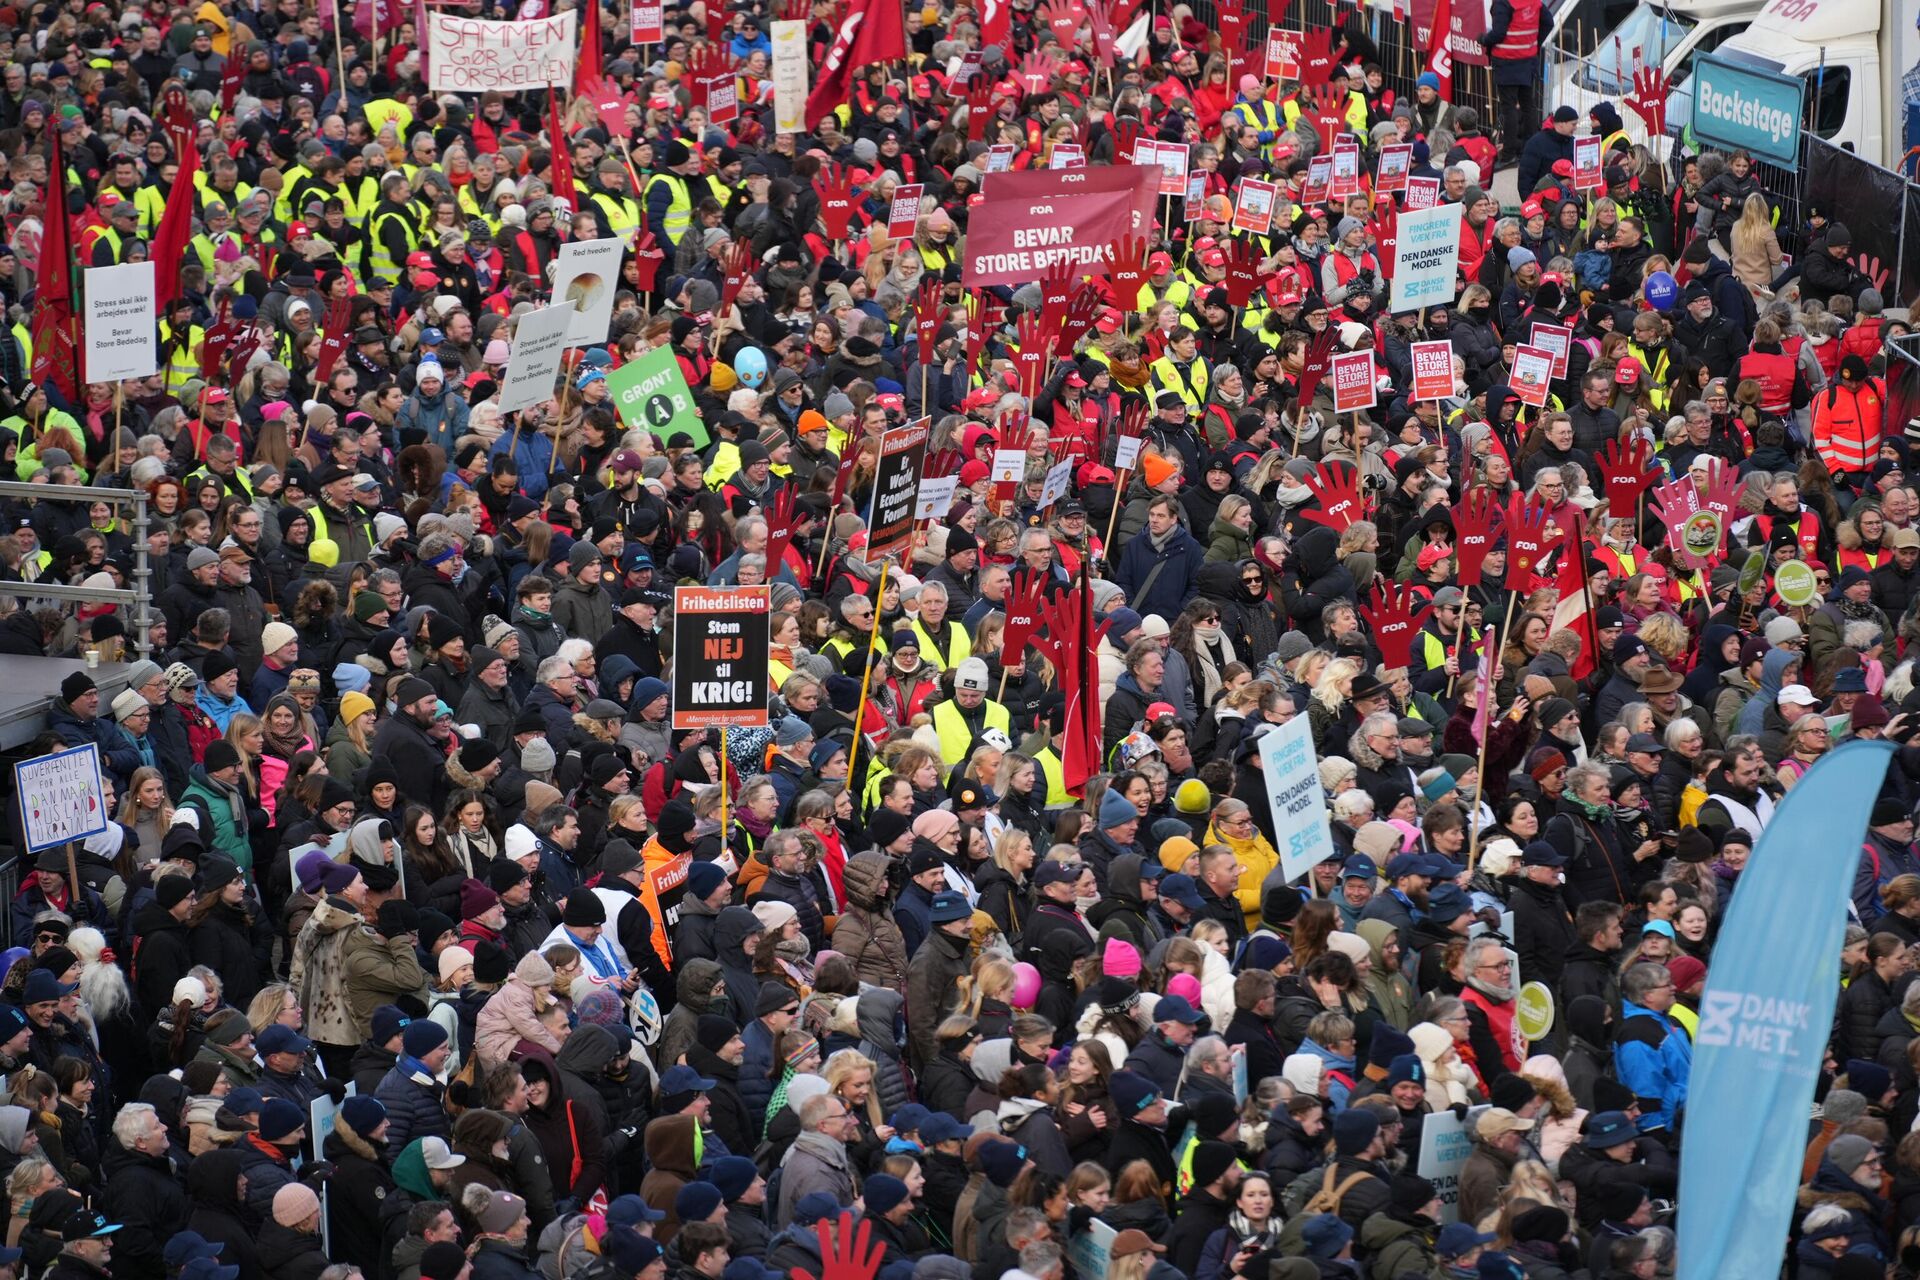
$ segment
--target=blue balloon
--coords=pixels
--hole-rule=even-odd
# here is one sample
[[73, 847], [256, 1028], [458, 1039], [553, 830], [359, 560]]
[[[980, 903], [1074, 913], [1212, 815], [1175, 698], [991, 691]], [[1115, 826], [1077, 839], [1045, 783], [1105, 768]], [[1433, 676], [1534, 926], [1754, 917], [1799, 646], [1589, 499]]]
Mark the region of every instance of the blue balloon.
[[1664, 313], [1671, 309], [1677, 299], [1678, 293], [1678, 284], [1670, 273], [1663, 271], [1653, 273], [1646, 278], [1644, 286], [1644, 293], [1647, 300], [1657, 311]]
[[735, 373], [741, 383], [750, 388], [759, 388], [766, 378], [767, 366], [765, 354], [759, 348], [749, 347], [740, 351], [735, 360]]

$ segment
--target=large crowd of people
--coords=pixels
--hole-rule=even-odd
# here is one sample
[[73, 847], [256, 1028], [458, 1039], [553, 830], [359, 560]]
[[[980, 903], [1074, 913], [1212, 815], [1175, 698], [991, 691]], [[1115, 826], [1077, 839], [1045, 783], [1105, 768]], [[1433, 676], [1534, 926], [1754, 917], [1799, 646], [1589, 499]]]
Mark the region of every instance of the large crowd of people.
[[[1907, 738], [1920, 627], [1920, 427], [1893, 419], [1887, 346], [1904, 314], [1838, 219], [1764, 188], [1749, 158], [1653, 137], [1615, 108], [1545, 102], [1539, 0], [1494, 0], [1484, 114], [1437, 74], [1383, 70], [1385, 9], [1348, 13], [1304, 81], [1255, 75], [1266, 33], [1189, 6], [934, 4], [904, 13], [902, 49], [818, 97], [884, 1], [667, 6], [661, 40], [635, 46], [627, 4], [580, 11], [582, 91], [429, 92], [424, 6], [69, 3], [1, 9], [0, 148], [6, 155], [0, 461], [20, 480], [145, 491], [148, 502], [0, 502], [0, 654], [105, 660], [64, 677], [32, 754], [96, 745], [111, 822], [74, 848], [23, 854], [0, 971], [0, 1167], [9, 1207], [0, 1271], [17, 1280], [1520, 1280], [1647, 1280], [1669, 1274], [1697, 1007], [1731, 899], [1781, 797], [1846, 738]], [[1920, 858], [1905, 756], [1869, 816], [1816, 1115], [1754, 1115], [1808, 1140], [1785, 1266], [1797, 1280], [1920, 1275]], [[1128, 163], [1131, 138], [1186, 146], [1194, 192], [1070, 306], [1090, 305], [1022, 396], [1016, 350], [1061, 314], [1044, 286], [964, 287], [965, 242], [1001, 171]], [[769, 609], [765, 725], [677, 727], [674, 597], [684, 585], [763, 587]], [[165, 254], [158, 372], [121, 383], [76, 382], [59, 324], [63, 243], [77, 274]], [[545, 305], [563, 242], [626, 241], [605, 340], [571, 350], [546, 402], [502, 413], [518, 317]], [[1409, 199], [1374, 173], [1388, 148], [1462, 213], [1453, 302], [1392, 313], [1391, 213]], [[867, 543], [883, 431], [923, 418], [955, 499], [885, 556]], [[1300, 718], [1313, 744], [1329, 856], [1290, 878], [1261, 744]], [[1625, 450], [1728, 513], [1704, 568], [1669, 541], [1667, 502], [1608, 500]], [[664, 433], [611, 393], [609, 376], [664, 347], [691, 390], [695, 419]], [[774, 22], [801, 23], [815, 86], [804, 133], [781, 129]], [[1087, 661], [1005, 632], [1038, 599], [1103, 627]], [[1375, 406], [1336, 414], [1329, 357], [1372, 349]], [[1342, 138], [1360, 145], [1360, 193], [1329, 201], [1311, 162]], [[1514, 376], [1518, 348], [1566, 335], [1544, 402]], [[1451, 392], [1414, 400], [1413, 345], [1451, 346]], [[1232, 230], [1248, 181], [1278, 186], [1268, 234]], [[141, 606], [35, 597], [49, 583], [143, 592]], [[905, 183], [923, 189], [911, 237], [888, 236]], [[1776, 571], [1811, 569], [1814, 602], [1789, 605]], [[1598, 186], [1573, 166], [1578, 138], [1601, 139]], [[1386, 599], [1414, 609], [1411, 641], [1387, 627]], [[1493, 505], [1521, 523], [1468, 537]]]

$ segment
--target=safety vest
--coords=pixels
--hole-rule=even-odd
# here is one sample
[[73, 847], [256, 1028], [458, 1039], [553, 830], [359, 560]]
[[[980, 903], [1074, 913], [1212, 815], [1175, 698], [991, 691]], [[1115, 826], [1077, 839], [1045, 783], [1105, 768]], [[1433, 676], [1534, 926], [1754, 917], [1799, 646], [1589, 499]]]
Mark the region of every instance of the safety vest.
[[950, 619], [943, 626], [943, 631], [950, 641], [950, 648], [944, 655], [933, 635], [916, 615], [910, 628], [920, 641], [921, 652], [942, 670], [951, 671], [971, 656], [971, 643], [964, 627], [959, 626]]
[[[1818, 563], [1817, 549], [1820, 530], [1819, 518], [1815, 512], [1803, 506], [1800, 510], [1796, 531], [1796, 539], [1802, 558], [1811, 563]], [[1766, 513], [1755, 516], [1755, 527], [1760, 531], [1763, 546], [1770, 543], [1774, 517]]]
[[211, 186], [204, 169], [195, 169], [194, 182], [199, 212], [203, 215], [208, 204], [217, 201], [231, 213], [241, 201], [245, 200], [252, 192], [253, 188], [243, 183], [237, 183], [230, 192]]
[[372, 100], [361, 109], [367, 121], [370, 134], [377, 137], [385, 123], [390, 119], [396, 121], [398, 135], [405, 138], [413, 119], [413, 112], [405, 105], [391, 97]]
[[297, 164], [285, 171], [281, 188], [274, 202], [275, 217], [283, 224], [296, 220], [298, 215], [292, 203], [299, 186], [315, 175], [303, 164]]
[[1197, 357], [1183, 370], [1171, 356], [1163, 356], [1153, 362], [1149, 368], [1156, 386], [1159, 391], [1172, 390], [1178, 393], [1186, 404], [1190, 413], [1197, 413], [1206, 405], [1209, 385], [1209, 374], [1204, 362]]
[[641, 206], [631, 198], [616, 196], [608, 192], [594, 192], [589, 197], [592, 204], [601, 214], [605, 232], [614, 238], [628, 239], [641, 223], [644, 215]]
[[925, 268], [930, 271], [943, 272], [958, 261], [957, 251], [952, 243], [938, 244], [916, 241], [915, 246]]
[[1879, 449], [1884, 425], [1885, 397], [1883, 385], [1879, 379], [1870, 378], [1858, 384], [1835, 382], [1814, 399], [1813, 440], [1815, 450], [1834, 474], [1865, 472], [1871, 467]]
[[374, 275], [396, 282], [403, 276], [404, 261], [395, 262], [383, 239], [385, 223], [397, 222], [403, 230], [409, 254], [418, 249], [420, 241], [419, 233], [408, 217], [394, 209], [387, 209], [375, 215], [369, 228], [370, 246], [368, 252], [369, 263]]
[[1794, 358], [1784, 353], [1749, 351], [1738, 362], [1736, 379], [1754, 378], [1760, 382], [1762, 391], [1761, 406], [1764, 412], [1780, 417], [1791, 411], [1796, 374]]
[[[975, 732], [964, 719], [957, 704], [950, 699], [937, 704], [933, 709], [932, 720], [940, 739], [943, 762], [950, 767], [959, 764], [968, 757], [974, 744]], [[988, 698], [984, 703], [984, 728], [996, 728], [1010, 736], [1011, 721], [1009, 711], [1002, 705]]]
[[1047, 781], [1047, 791], [1046, 808], [1064, 807], [1072, 803], [1073, 798], [1065, 787], [1063, 762], [1057, 751], [1051, 744], [1032, 757]]
[[1162, 301], [1171, 302], [1177, 307], [1184, 310], [1193, 296], [1194, 290], [1188, 281], [1176, 275], [1170, 279], [1163, 292], [1148, 282], [1142, 286], [1136, 310], [1142, 314], [1148, 313]]
[[1650, 350], [1630, 341], [1627, 348], [1629, 356], [1638, 361], [1648, 376], [1646, 393], [1655, 408], [1665, 412], [1671, 403], [1671, 391], [1667, 385], [1671, 364], [1670, 348], [1664, 344]]
[[1841, 568], [1857, 567], [1866, 572], [1876, 569], [1882, 560], [1886, 559], [1890, 553], [1884, 548], [1869, 550], [1864, 547], [1848, 549], [1844, 548], [1839, 550], [1838, 556]]
[[665, 216], [663, 225], [670, 243], [676, 247], [691, 225], [693, 206], [686, 180], [678, 174], [660, 173], [648, 179], [645, 192], [649, 204], [656, 184], [666, 184], [669, 188], [672, 199]]
[[131, 200], [139, 211], [139, 225], [142, 238], [150, 241], [165, 211], [166, 199], [156, 187], [139, 187]]
[[1616, 581], [1623, 582], [1637, 571], [1639, 555], [1632, 552], [1622, 553], [1609, 546], [1601, 545], [1595, 549], [1594, 555], [1607, 569], [1611, 577]]
[[[96, 229], [97, 233], [94, 243], [104, 240], [110, 247], [113, 262], [117, 264], [123, 261], [123, 249], [121, 236], [109, 226], [103, 226]], [[91, 246], [88, 248], [90, 257]]]
[[165, 320], [160, 323], [161, 344], [166, 353], [164, 388], [170, 394], [179, 395], [187, 381], [200, 377], [200, 362], [199, 355], [205, 335], [201, 327], [189, 324], [186, 328], [183, 341], [176, 342], [171, 327]]
[[[1420, 633], [1423, 639], [1422, 653], [1428, 670], [1436, 670], [1444, 667], [1447, 657], [1454, 651], [1454, 646], [1431, 630], [1423, 629]], [[1477, 642], [1479, 638], [1479, 630], [1469, 627], [1467, 631], [1467, 638], [1470, 645]], [[1419, 719], [1417, 709], [1410, 705], [1409, 714]]]
[[1504, 36], [1489, 53], [1492, 58], [1499, 61], [1526, 61], [1535, 59], [1539, 56], [1542, 9], [1540, 0], [1511, 0], [1512, 14]]
[[[250, 501], [255, 497], [251, 479], [245, 467], [236, 466], [232, 479], [235, 480]], [[191, 490], [205, 477], [211, 474], [204, 464], [186, 477], [184, 483]], [[226, 479], [222, 477], [222, 484]]]

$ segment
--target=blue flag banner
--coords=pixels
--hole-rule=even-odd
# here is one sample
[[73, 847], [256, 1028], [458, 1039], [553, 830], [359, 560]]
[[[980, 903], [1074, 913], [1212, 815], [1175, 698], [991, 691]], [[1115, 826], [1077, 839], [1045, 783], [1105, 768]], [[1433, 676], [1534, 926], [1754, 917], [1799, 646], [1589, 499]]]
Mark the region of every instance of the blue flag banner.
[[1726, 915], [1702, 1000], [1684, 1123], [1680, 1173], [1677, 1274], [1680, 1280], [1770, 1280], [1778, 1276], [1797, 1193], [1813, 1091], [1823, 1061], [1838, 993], [1838, 967], [1850, 893], [1870, 812], [1895, 747], [1884, 740], [1846, 743], [1820, 761], [1788, 793], [1753, 850]]

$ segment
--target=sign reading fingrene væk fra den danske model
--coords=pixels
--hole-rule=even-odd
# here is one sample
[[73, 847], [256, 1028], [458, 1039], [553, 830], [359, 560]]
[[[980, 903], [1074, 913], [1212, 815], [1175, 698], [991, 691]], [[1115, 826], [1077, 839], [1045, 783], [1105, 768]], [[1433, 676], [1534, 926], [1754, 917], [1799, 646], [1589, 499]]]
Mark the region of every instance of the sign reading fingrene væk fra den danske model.
[[730, 727], [763, 727], [768, 723], [770, 594], [768, 587], [709, 587], [683, 586], [675, 588], [673, 722], [675, 728]]

